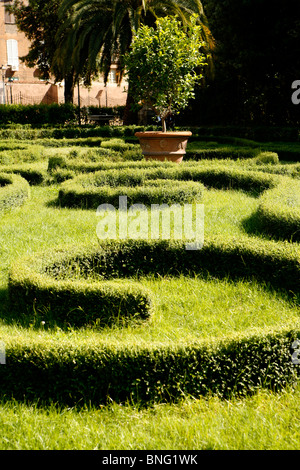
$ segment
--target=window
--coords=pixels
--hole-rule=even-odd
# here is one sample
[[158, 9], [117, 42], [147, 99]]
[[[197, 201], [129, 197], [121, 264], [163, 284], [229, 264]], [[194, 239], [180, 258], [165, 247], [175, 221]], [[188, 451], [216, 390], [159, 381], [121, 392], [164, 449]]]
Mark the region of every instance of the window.
[[6, 2], [4, 3], [5, 17], [5, 24], [15, 24], [15, 19], [14, 15], [9, 13], [6, 9], [6, 6], [10, 5], [13, 2]]
[[7, 65], [11, 67], [12, 71], [18, 71], [19, 69], [19, 65], [18, 48], [18, 44], [17, 40], [13, 39], [9, 39], [8, 41], [7, 39]]

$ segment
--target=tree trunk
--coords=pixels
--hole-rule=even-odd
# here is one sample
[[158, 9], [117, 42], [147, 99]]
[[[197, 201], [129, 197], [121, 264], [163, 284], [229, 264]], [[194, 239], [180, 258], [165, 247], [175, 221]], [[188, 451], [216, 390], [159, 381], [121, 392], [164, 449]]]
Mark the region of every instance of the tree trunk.
[[137, 112], [132, 110], [132, 106], [134, 103], [134, 101], [132, 97], [129, 92], [129, 87], [128, 85], [128, 90], [125, 108], [124, 112], [123, 123], [124, 125], [128, 125], [137, 124]]
[[69, 74], [64, 78], [65, 86], [64, 91], [64, 95], [65, 103], [72, 103], [73, 105], [74, 91], [74, 76], [73, 74]]

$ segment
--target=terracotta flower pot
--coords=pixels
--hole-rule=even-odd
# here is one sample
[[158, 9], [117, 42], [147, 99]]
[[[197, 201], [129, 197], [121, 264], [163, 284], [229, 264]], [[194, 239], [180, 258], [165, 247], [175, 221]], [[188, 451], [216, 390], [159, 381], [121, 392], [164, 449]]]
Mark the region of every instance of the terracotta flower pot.
[[147, 131], [145, 132], [136, 132], [134, 135], [138, 137], [143, 154], [146, 160], [153, 159], [162, 161], [167, 160], [178, 163], [182, 161], [186, 149], [188, 138], [193, 134], [188, 131], [171, 132], [153, 131]]

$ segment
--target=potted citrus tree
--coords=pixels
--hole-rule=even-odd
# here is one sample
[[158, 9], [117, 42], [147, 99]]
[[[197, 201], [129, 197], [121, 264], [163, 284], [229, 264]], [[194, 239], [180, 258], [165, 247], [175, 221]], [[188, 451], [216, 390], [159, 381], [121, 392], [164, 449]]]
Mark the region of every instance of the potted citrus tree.
[[168, 131], [166, 123], [168, 118], [177, 114], [188, 105], [189, 101], [194, 97], [194, 89], [197, 82], [201, 80], [206, 58], [201, 51], [203, 44], [200, 35], [200, 27], [197, 23], [197, 16], [192, 14], [189, 24], [184, 27], [177, 17], [166, 17], [157, 19], [155, 28], [142, 25], [134, 37], [129, 51], [124, 58], [129, 87], [128, 93], [132, 96], [135, 105], [145, 105], [154, 111], [161, 123], [162, 131], [139, 132], [135, 134], [139, 139], [142, 150], [146, 159], [171, 160], [179, 163], [185, 153], [187, 142], [191, 132], [182, 132]]

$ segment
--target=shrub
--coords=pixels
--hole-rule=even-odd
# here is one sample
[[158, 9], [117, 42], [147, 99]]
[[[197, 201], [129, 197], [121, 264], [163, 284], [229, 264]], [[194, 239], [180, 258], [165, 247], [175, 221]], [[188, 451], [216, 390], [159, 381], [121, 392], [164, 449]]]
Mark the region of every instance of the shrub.
[[102, 141], [101, 146], [102, 148], [111, 149], [116, 151], [123, 152], [126, 150], [131, 150], [135, 149], [136, 145], [128, 143], [121, 139], [116, 138], [112, 138], [112, 139]]
[[[122, 170], [131, 168], [135, 170], [138, 169], [143, 169], [159, 167], [161, 168], [170, 167], [171, 163], [167, 162], [151, 161], [128, 159], [120, 161], [116, 161], [109, 159], [98, 159], [102, 156], [104, 157], [111, 156], [111, 152], [102, 154], [102, 150], [100, 154], [97, 151], [96, 158], [91, 159], [87, 159], [87, 155], [82, 155], [75, 159], [71, 158], [70, 154], [68, 158], [64, 156], [58, 156], [50, 157], [48, 161], [48, 170], [50, 173], [53, 169], [64, 168], [72, 170], [78, 173], [84, 173], [105, 170]], [[125, 151], [123, 155], [127, 153], [135, 153], [135, 151]]]
[[197, 15], [191, 15], [189, 24], [183, 29], [179, 19], [175, 17], [157, 18], [155, 28], [142, 25], [134, 36], [129, 51], [123, 57], [130, 84], [130, 93], [134, 102], [138, 107], [140, 102], [151, 108], [160, 119], [162, 124], [162, 130], [166, 132], [166, 119], [169, 115], [178, 114], [180, 110], [186, 108], [189, 102], [194, 96], [195, 85], [203, 78], [202, 71], [206, 64], [206, 57], [201, 51], [202, 45], [200, 27], [197, 23]]
[[[72, 159], [58, 156], [59, 157], [50, 157], [48, 163], [48, 171], [53, 181], [61, 182], [79, 175], [82, 173], [92, 173], [104, 170], [114, 170], [118, 169], [121, 170], [130, 168], [133, 170], [147, 168], [164, 167], [165, 163], [152, 161], [146, 162], [145, 160], [139, 161], [128, 160], [124, 161], [115, 161], [110, 158], [109, 160], [89, 161], [85, 158]], [[123, 155], [125, 158], [126, 150]]]
[[198, 397], [214, 394], [224, 398], [249, 394], [262, 387], [277, 391], [298, 378], [299, 370], [291, 361], [290, 346], [300, 333], [300, 329], [295, 326], [253, 334], [249, 336], [241, 335], [220, 341], [168, 347], [157, 345], [126, 347], [103, 344], [95, 342], [75, 344], [70, 341], [64, 343], [36, 340], [29, 343], [18, 338], [6, 345], [6, 366], [0, 368], [1, 391], [2, 395], [16, 399], [29, 401], [38, 399], [40, 403], [58, 403], [62, 406], [87, 405], [97, 405], [109, 403], [113, 400], [117, 402], [134, 401], [140, 403], [175, 401], [187, 396]]
[[[177, 400], [187, 395], [195, 396], [216, 394], [225, 398], [252, 393], [258, 388], [265, 387], [277, 390], [296, 380], [300, 370], [291, 360], [291, 344], [300, 334], [300, 325], [286, 325], [281, 327], [258, 330], [253, 333], [236, 334], [226, 338], [175, 345], [154, 344], [132, 345], [109, 344], [96, 340], [82, 340], [74, 344], [72, 338], [64, 340], [64, 345], [55, 339], [30, 339], [30, 343], [21, 337], [5, 340], [7, 366], [0, 368], [1, 394], [18, 399], [38, 399], [42, 401], [52, 401], [73, 406], [77, 403], [98, 405], [113, 400], [121, 402], [130, 399], [144, 402]], [[71, 310], [76, 303], [84, 289], [82, 278], [86, 278], [86, 308], [90, 308], [92, 297], [88, 280], [91, 274], [103, 277], [99, 284], [106, 285], [113, 278], [120, 278], [116, 283], [118, 291], [121, 278], [152, 273], [159, 275], [165, 273], [176, 275], [180, 272], [210, 273], [215, 276], [250, 278], [254, 277], [280, 289], [286, 289], [299, 297], [299, 284], [300, 265], [299, 251], [287, 243], [280, 244], [256, 239], [215, 237], [206, 240], [203, 249], [192, 252], [186, 251], [182, 242], [133, 240], [103, 242], [97, 247], [70, 248], [44, 255], [36, 255], [17, 261], [10, 274], [9, 290], [12, 303], [18, 302], [19, 314], [24, 311], [24, 306], [42, 308], [50, 305], [65, 318], [61, 308], [64, 304], [59, 293], [65, 292], [64, 302]], [[131, 279], [128, 284], [134, 289], [137, 285]]]
[[[222, 165], [208, 163], [201, 165], [181, 165], [175, 166], [169, 163], [165, 164], [151, 165], [147, 165], [148, 162], [138, 162], [132, 163], [126, 167], [126, 161], [124, 165], [118, 172], [118, 167], [105, 170], [101, 170], [94, 173], [93, 179], [87, 175], [79, 176], [73, 182], [83, 187], [108, 185], [114, 187], [122, 185], [133, 186], [144, 184], [149, 180], [160, 179], [184, 181], [196, 181], [215, 188], [224, 188], [241, 189], [245, 191], [258, 192], [274, 187], [278, 184], [278, 178], [274, 175], [265, 174], [258, 171], [250, 171], [232, 167], [226, 168]], [[69, 183], [66, 183], [62, 188], [68, 187]], [[105, 164], [101, 162], [102, 169]], [[96, 164], [92, 169], [96, 170]]]
[[290, 178], [282, 178], [281, 183], [275, 188], [266, 192], [260, 199], [260, 202], [257, 214], [258, 218], [258, 222], [261, 230], [273, 237], [283, 239], [287, 239], [294, 242], [300, 241], [300, 184], [299, 180], [294, 180]]
[[47, 176], [47, 172], [42, 165], [38, 164], [31, 165], [33, 164], [23, 163], [25, 164], [19, 164], [3, 166], [1, 170], [6, 173], [11, 173], [18, 174], [24, 178], [31, 185], [37, 185], [42, 183], [46, 180]]
[[199, 149], [187, 149], [186, 152], [185, 159], [201, 160], [206, 159], [210, 160], [215, 159], [234, 159], [232, 160], [255, 158], [259, 154], [260, 150], [257, 148], [221, 147], [217, 148]]
[[48, 162], [48, 171], [51, 172], [54, 170], [56, 170], [58, 168], [66, 168], [67, 164], [66, 157], [57, 155], [59, 156], [53, 156], [49, 157]]
[[263, 165], [266, 164], [278, 164], [279, 162], [279, 158], [277, 153], [273, 152], [261, 152], [256, 158], [255, 160], [257, 164]]
[[[112, 291], [117, 299], [116, 304], [119, 309], [122, 302], [126, 303], [128, 292], [135, 292], [136, 285], [131, 283], [114, 284], [110, 282], [107, 284], [106, 280], [140, 276], [152, 274], [169, 275], [196, 273], [204, 274], [208, 272], [217, 277], [224, 277], [248, 279], [255, 278], [277, 288], [299, 294], [300, 265], [299, 260], [299, 252], [287, 244], [277, 246], [276, 242], [261, 242], [246, 238], [240, 240], [216, 238], [206, 239], [202, 249], [194, 251], [185, 250], [185, 241], [148, 240], [102, 241], [99, 247], [75, 248], [27, 257], [16, 262], [12, 267], [9, 278], [9, 291], [12, 304], [22, 310], [26, 306], [40, 308], [48, 306], [64, 319], [69, 312], [76, 310], [72, 315], [77, 323], [77, 316], [80, 320], [85, 311], [102, 316], [111, 315], [111, 309], [106, 306], [106, 294], [111, 307]], [[143, 290], [138, 290], [137, 297], [142, 306], [143, 316], [150, 307]], [[136, 313], [139, 306], [130, 304], [132, 300], [130, 296], [130, 301], [125, 309]], [[83, 283], [81, 278], [102, 280], [99, 285], [89, 282]]]
[[76, 179], [63, 183], [58, 196], [58, 201], [61, 206], [68, 207], [78, 207], [88, 209], [95, 209], [101, 204], [111, 204], [118, 209], [120, 196], [127, 196], [128, 204], [143, 204], [147, 206], [154, 204], [190, 203], [202, 200], [203, 192], [203, 185], [197, 182], [188, 181], [164, 180], [150, 180], [137, 186], [120, 186], [114, 187], [107, 185], [98, 185], [96, 177], [93, 181], [90, 177], [88, 182]]
[[76, 119], [76, 107], [69, 104], [53, 104], [49, 105], [43, 104], [38, 104], [34, 105], [12, 105], [8, 106], [4, 105], [0, 105], [0, 124], [4, 125], [13, 123], [37, 125], [40, 126], [44, 124], [58, 125]]
[[[96, 282], [91, 280], [83, 281], [82, 276], [86, 276], [88, 271], [97, 272], [95, 264], [99, 263], [98, 270], [101, 270], [101, 262], [106, 253], [102, 254], [101, 250], [83, 248], [79, 249], [73, 249], [54, 252], [42, 253], [38, 255], [26, 257], [13, 265], [9, 277], [9, 291], [11, 306], [15, 311], [31, 314], [33, 309], [45, 319], [53, 324], [79, 326], [96, 323], [102, 326], [125, 322], [129, 319], [147, 319], [151, 313], [152, 305], [151, 295], [143, 286], [134, 282], [128, 282], [111, 280]], [[102, 278], [107, 276], [104, 271]]]
[[30, 195], [30, 188], [28, 183], [25, 179], [18, 175], [1, 173], [0, 176], [0, 209], [1, 211], [10, 209], [21, 205], [27, 200]]

